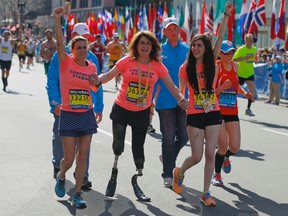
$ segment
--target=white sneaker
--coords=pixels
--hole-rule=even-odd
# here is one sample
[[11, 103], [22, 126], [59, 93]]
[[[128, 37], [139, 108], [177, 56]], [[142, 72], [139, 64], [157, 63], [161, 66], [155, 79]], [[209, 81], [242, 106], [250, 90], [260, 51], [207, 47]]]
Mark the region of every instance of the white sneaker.
[[167, 177], [168, 178], [164, 178], [164, 185], [167, 189], [168, 188], [172, 187], [173, 178]]

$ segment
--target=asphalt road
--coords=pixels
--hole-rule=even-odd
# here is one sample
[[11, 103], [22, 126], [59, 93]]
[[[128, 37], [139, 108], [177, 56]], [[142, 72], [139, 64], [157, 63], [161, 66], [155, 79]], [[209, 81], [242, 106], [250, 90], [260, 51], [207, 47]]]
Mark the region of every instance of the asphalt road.
[[[105, 107], [103, 120], [100, 125], [98, 133], [94, 135], [91, 148], [90, 171], [90, 179], [93, 183], [92, 190], [84, 192], [83, 196], [88, 204], [88, 208], [81, 210], [75, 209], [71, 204], [70, 197], [73, 193], [73, 167], [67, 174], [67, 195], [63, 198], [58, 198], [54, 192], [55, 181], [52, 176], [53, 170], [51, 159], [52, 151], [51, 143], [53, 118], [49, 111], [49, 106], [45, 87], [46, 83], [43, 64], [34, 63], [30, 70], [25, 69], [21, 72], [18, 71], [18, 59], [14, 55], [7, 93], [0, 90], [0, 176], [0, 215], [27, 216], [32, 216], [100, 215], [104, 216], [115, 215], [155, 215], [160, 216], [177, 215], [242, 215], [288, 215], [287, 181], [288, 147], [288, 109], [284, 103], [279, 106], [266, 104], [260, 100], [255, 102], [252, 107], [256, 117], [249, 117], [244, 115], [246, 100], [239, 99], [242, 140], [241, 150], [235, 157], [231, 157], [232, 163], [232, 170], [230, 174], [223, 174], [224, 188], [219, 188], [211, 185], [211, 195], [215, 197], [217, 202], [217, 207], [209, 208], [203, 206], [199, 200], [203, 185], [203, 177], [204, 161], [187, 171], [184, 182], [185, 187], [182, 196], [175, 194], [172, 190], [164, 188], [161, 176], [161, 164], [158, 157], [161, 151], [161, 138], [157, 113], [153, 120], [153, 124], [156, 129], [156, 135], [147, 135], [145, 146], [146, 159], [143, 177], [137, 179], [145, 194], [151, 198], [151, 203], [143, 203], [136, 200], [131, 184], [131, 177], [136, 173], [131, 152], [131, 132], [129, 127], [126, 136], [126, 142], [125, 151], [120, 158], [118, 164], [119, 172], [115, 198], [105, 197], [105, 191], [111, 172], [114, 156], [112, 150], [111, 122], [109, 115], [116, 92], [113, 87], [114, 81], [104, 85], [104, 99]], [[182, 150], [176, 164], [180, 165], [190, 152], [189, 142]]]

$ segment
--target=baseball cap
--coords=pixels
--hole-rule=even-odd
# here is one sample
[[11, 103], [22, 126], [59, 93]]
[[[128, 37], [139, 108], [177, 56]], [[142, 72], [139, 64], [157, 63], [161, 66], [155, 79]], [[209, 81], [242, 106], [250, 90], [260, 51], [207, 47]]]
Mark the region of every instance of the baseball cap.
[[114, 33], [113, 37], [115, 38], [119, 38], [119, 34], [118, 33]]
[[90, 32], [88, 26], [84, 23], [79, 23], [75, 24], [72, 32], [75, 33], [76, 33], [82, 36], [82, 35], [89, 34], [90, 36]]
[[179, 27], [177, 20], [173, 17], [169, 17], [165, 19], [163, 23], [164, 29], [166, 29], [170, 24], [174, 24], [178, 26]]
[[5, 30], [3, 33], [3, 34], [8, 33], [9, 33], [10, 36], [11, 34], [12, 33], [8, 30]]
[[102, 35], [101, 34], [97, 34], [96, 37], [96, 38], [100, 38], [98, 37], [102, 38]]
[[225, 53], [229, 52], [231, 50], [235, 50], [235, 48], [232, 42], [228, 40], [224, 40], [222, 43], [221, 47], [221, 51]]
[[278, 54], [275, 58], [275, 59], [282, 60], [282, 57], [279, 55]]

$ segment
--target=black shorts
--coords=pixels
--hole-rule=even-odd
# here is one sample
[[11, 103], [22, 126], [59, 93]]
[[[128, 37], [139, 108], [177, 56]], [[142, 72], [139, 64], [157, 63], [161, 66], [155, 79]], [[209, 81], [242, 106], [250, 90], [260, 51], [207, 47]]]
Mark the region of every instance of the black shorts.
[[221, 111], [211, 111], [213, 112], [194, 114], [188, 114], [187, 117], [187, 125], [194, 127], [199, 128], [204, 130], [206, 126], [217, 125], [221, 125], [222, 123], [222, 116], [220, 112]]
[[11, 60], [9, 61], [0, 60], [1, 68], [1, 70], [6, 69], [8, 72], [11, 68], [11, 65], [12, 61]]
[[147, 128], [149, 124], [150, 112], [150, 107], [142, 111], [130, 111], [114, 103], [112, 110], [110, 114], [110, 119], [114, 121], [115, 123], [125, 125], [129, 125], [133, 127], [140, 128]]
[[238, 76], [239, 82], [239, 84], [242, 85], [244, 84], [246, 80], [254, 81], [254, 75], [251, 76], [247, 78], [239, 77]]
[[18, 57], [19, 61], [23, 60], [24, 62], [26, 57], [25, 55], [18, 55]]
[[228, 122], [238, 121], [239, 123], [239, 119], [238, 115], [222, 115], [222, 117], [226, 124]]

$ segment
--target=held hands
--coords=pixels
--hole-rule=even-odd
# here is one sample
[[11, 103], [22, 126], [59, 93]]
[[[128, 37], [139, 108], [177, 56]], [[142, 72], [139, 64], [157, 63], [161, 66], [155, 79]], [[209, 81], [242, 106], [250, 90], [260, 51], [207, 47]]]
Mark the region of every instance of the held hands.
[[181, 98], [178, 102], [178, 106], [179, 106], [184, 110], [185, 110], [189, 107], [189, 103], [188, 102], [185, 98]]
[[248, 99], [249, 99], [253, 102], [255, 102], [254, 96], [251, 92], [247, 92], [244, 96]]
[[89, 80], [90, 85], [93, 85], [98, 86], [102, 83], [101, 82], [97, 74], [92, 74], [88, 80]]

